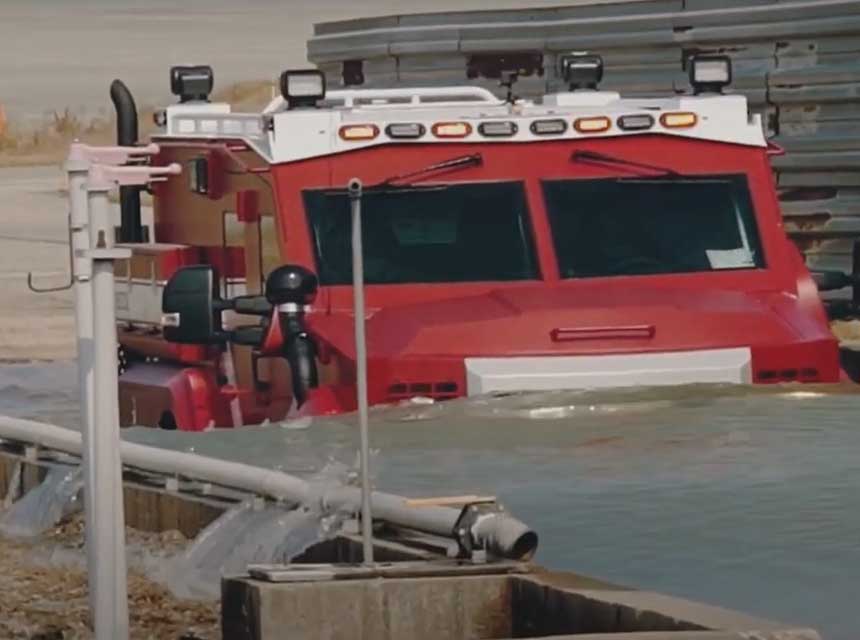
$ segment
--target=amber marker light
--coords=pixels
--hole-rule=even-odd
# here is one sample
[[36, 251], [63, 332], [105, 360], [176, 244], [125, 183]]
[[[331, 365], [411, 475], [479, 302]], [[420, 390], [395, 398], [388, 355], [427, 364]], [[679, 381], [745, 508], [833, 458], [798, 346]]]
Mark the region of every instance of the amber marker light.
[[598, 117], [589, 117], [579, 118], [574, 121], [574, 126], [575, 130], [581, 133], [600, 133], [609, 130], [611, 126], [610, 118], [603, 116]]
[[435, 137], [445, 139], [460, 138], [464, 138], [472, 133], [472, 127], [469, 123], [463, 122], [439, 122], [432, 125], [432, 132]]
[[666, 128], [689, 128], [694, 126], [698, 123], [698, 118], [696, 114], [691, 112], [669, 112], [661, 115], [660, 120], [661, 125]]
[[347, 141], [362, 141], [375, 139], [379, 134], [379, 128], [373, 124], [363, 124], [359, 125], [350, 125], [342, 126], [339, 130], [339, 135], [342, 140]]

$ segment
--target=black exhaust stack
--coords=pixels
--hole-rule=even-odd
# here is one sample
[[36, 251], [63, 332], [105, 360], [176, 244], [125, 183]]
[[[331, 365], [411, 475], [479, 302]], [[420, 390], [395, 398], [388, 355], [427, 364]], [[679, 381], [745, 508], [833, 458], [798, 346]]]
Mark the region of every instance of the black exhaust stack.
[[[110, 87], [110, 96], [116, 112], [117, 124], [117, 145], [122, 146], [135, 146], [138, 142], [138, 117], [136, 105], [130, 90], [121, 80], [114, 80]], [[120, 191], [121, 223], [118, 241], [125, 243], [136, 243], [144, 241], [141, 213], [140, 192], [139, 187], [133, 186], [121, 186]]]

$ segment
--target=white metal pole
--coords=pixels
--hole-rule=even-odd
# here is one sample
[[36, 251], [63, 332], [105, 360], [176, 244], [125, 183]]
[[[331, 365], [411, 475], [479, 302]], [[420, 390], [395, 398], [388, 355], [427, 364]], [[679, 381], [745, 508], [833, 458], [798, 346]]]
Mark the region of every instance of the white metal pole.
[[[83, 457], [88, 460], [94, 459], [91, 446], [94, 441], [94, 434], [92, 407], [94, 403], [93, 388], [93, 335], [91, 262], [86, 253], [91, 248], [88, 212], [87, 177], [90, 163], [83, 145], [73, 143], [66, 165], [69, 192], [71, 241], [73, 256], [72, 264], [75, 301], [75, 316], [77, 339], [77, 357], [82, 439], [84, 448], [89, 453]], [[93, 504], [95, 498], [89, 493], [95, 485], [95, 478], [91, 475], [93, 466], [85, 463], [81, 466], [86, 480], [84, 484], [84, 504]], [[96, 577], [95, 565], [97, 551], [88, 544], [87, 551], [88, 575]], [[85, 531], [94, 530], [93, 510], [85, 509]], [[97, 590], [91, 586], [89, 596], [90, 611], [94, 611], [95, 603], [94, 594]]]
[[348, 190], [351, 204], [352, 222], [352, 253], [356, 366], [356, 376], [360, 440], [361, 490], [361, 516], [364, 562], [371, 565], [374, 561], [373, 554], [371, 492], [369, 473], [368, 397], [367, 382], [367, 368], [363, 260], [361, 208], [362, 182], [355, 178], [349, 181]]
[[94, 394], [92, 439], [83, 454], [93, 456], [85, 462], [89, 470], [84, 479], [91, 484], [87, 493], [93, 501], [85, 506], [92, 511], [93, 529], [87, 531], [88, 555], [93, 554], [94, 571], [90, 574], [90, 587], [94, 592], [94, 627], [97, 640], [126, 640], [129, 633], [125, 544], [125, 526], [123, 506], [123, 485], [120, 454], [118, 395], [117, 337], [115, 316], [114, 259], [130, 254], [113, 250], [113, 227], [109, 216], [108, 185], [92, 179], [91, 171], [88, 199], [93, 242], [89, 255], [92, 259], [93, 345], [93, 376]]

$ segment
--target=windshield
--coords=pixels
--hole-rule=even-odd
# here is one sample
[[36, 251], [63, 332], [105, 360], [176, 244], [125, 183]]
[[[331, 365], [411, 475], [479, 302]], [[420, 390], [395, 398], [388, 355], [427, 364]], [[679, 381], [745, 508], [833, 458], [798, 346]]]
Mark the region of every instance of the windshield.
[[544, 181], [543, 189], [561, 276], [566, 278], [699, 272], [717, 270], [762, 268], [764, 262], [746, 179], [742, 174], [698, 177], [585, 179]]
[[[539, 278], [528, 219], [523, 183], [513, 182], [456, 184], [428, 187], [387, 188], [378, 190], [366, 190], [362, 199], [362, 232], [366, 283], [373, 284], [527, 280]], [[304, 192], [304, 201], [315, 247], [320, 282], [325, 285], [351, 284], [351, 218], [348, 197], [343, 191], [317, 190]]]

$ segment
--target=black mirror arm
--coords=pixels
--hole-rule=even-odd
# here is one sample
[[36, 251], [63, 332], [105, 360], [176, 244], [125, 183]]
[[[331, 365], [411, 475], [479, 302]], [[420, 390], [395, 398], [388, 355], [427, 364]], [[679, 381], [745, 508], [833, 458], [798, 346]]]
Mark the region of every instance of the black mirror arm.
[[842, 289], [848, 287], [860, 285], [860, 275], [848, 274], [839, 271], [827, 270], [817, 270], [810, 273], [817, 286], [820, 291], [833, 291]]
[[273, 310], [273, 305], [262, 295], [247, 295], [234, 298], [228, 301], [230, 305], [229, 308], [239, 314], [261, 316], [270, 316]]

